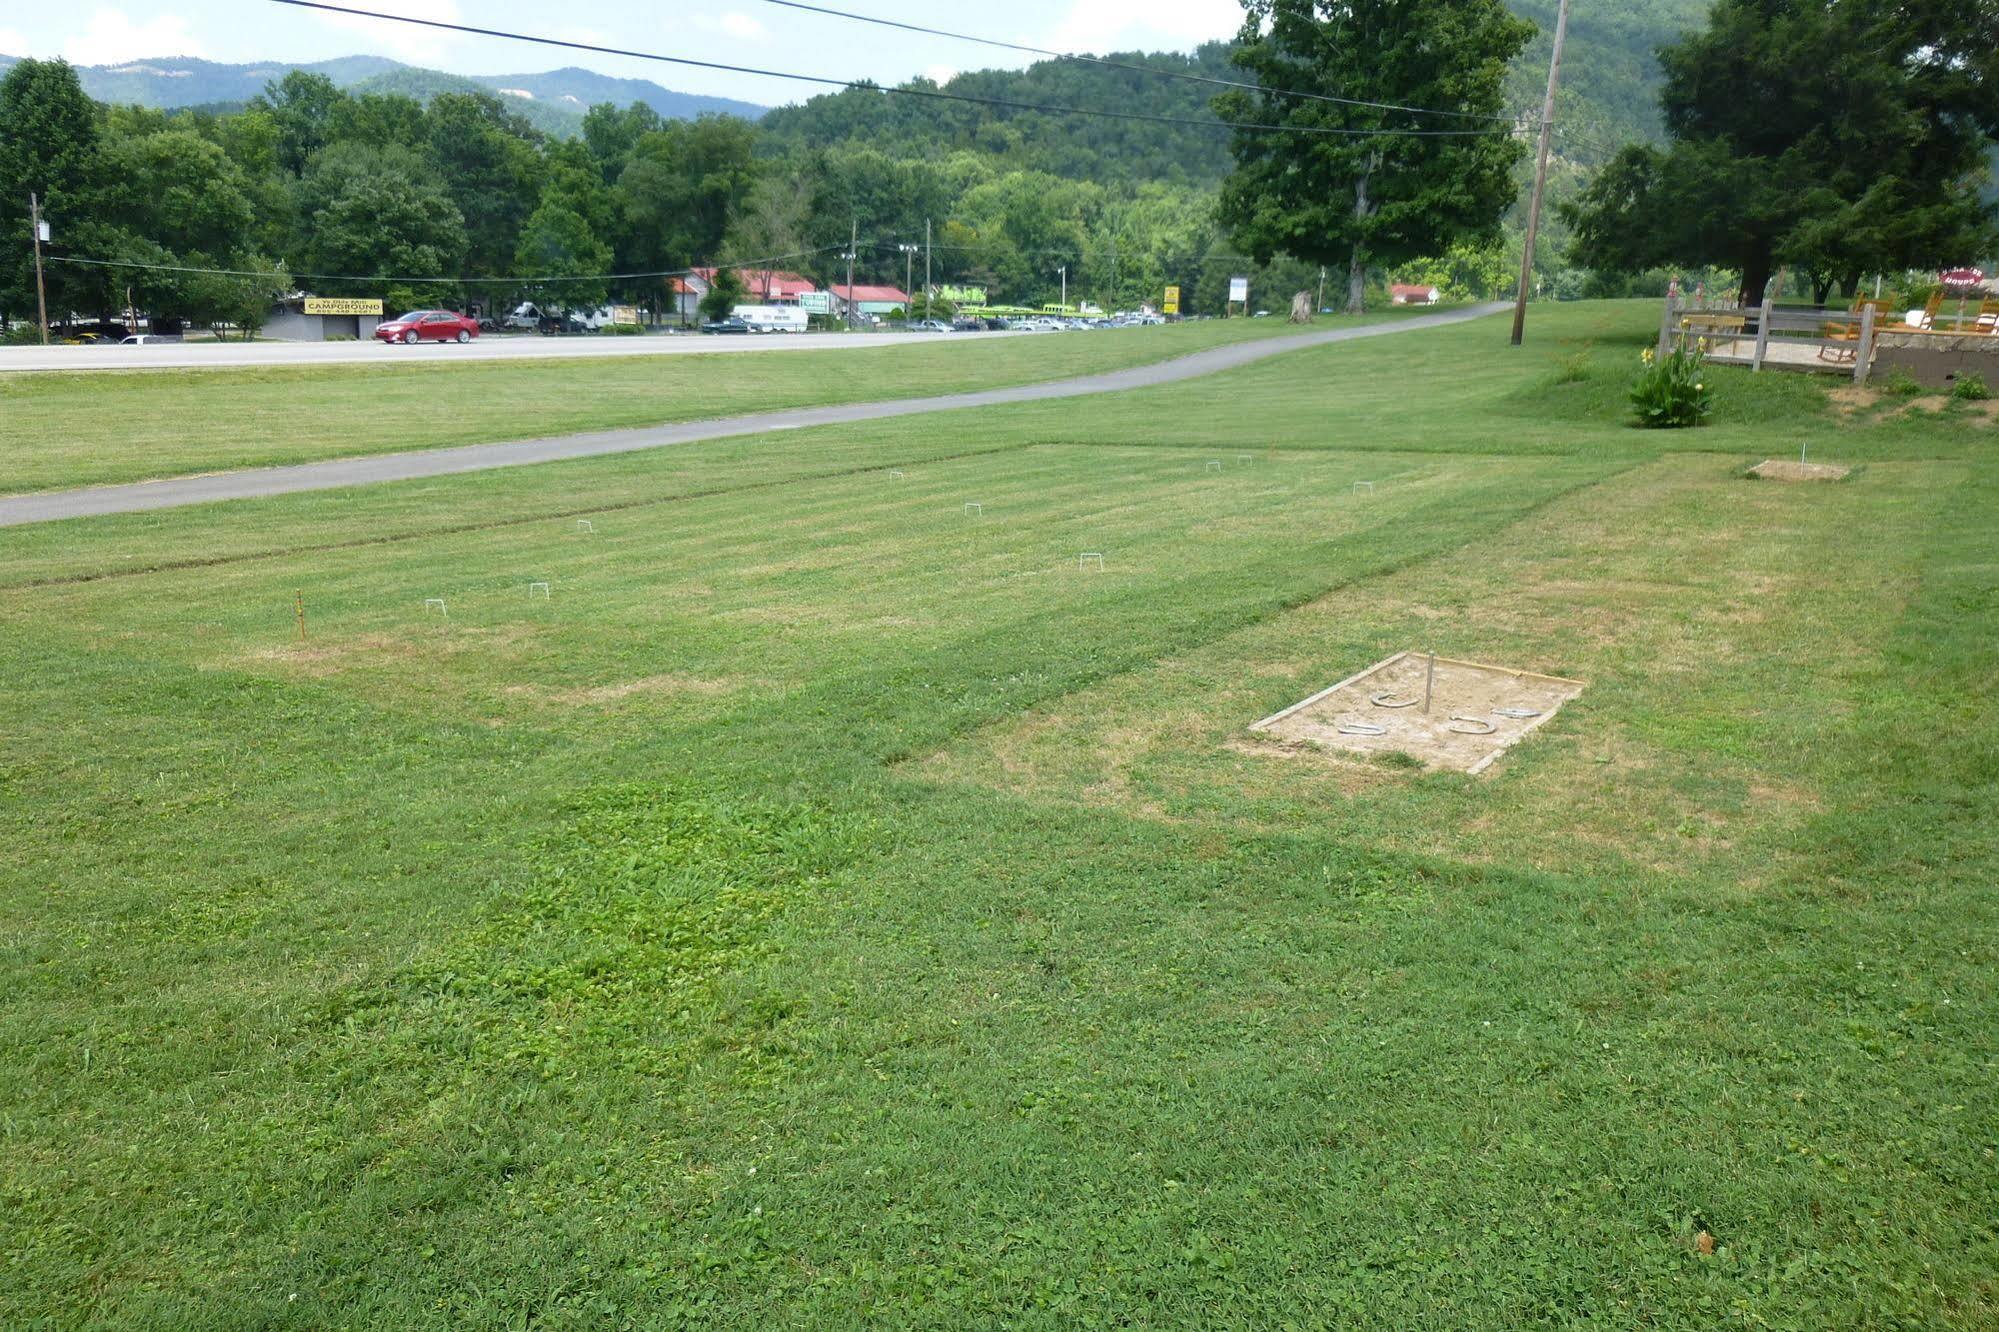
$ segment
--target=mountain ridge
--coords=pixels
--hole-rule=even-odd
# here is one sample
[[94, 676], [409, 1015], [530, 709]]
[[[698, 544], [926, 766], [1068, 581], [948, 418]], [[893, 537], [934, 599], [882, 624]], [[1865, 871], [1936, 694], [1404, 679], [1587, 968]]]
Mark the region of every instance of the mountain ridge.
[[[98, 101], [163, 109], [240, 104], [258, 95], [266, 84], [294, 71], [325, 75], [344, 90], [395, 90], [426, 94], [474, 85], [500, 94], [546, 131], [567, 135], [579, 133], [582, 113], [592, 104], [643, 102], [667, 119], [688, 119], [708, 112], [760, 119], [768, 107], [736, 99], [678, 92], [646, 80], [611, 76], [573, 66], [538, 72], [485, 75], [459, 75], [378, 56], [354, 55], [313, 62], [267, 61], [234, 64], [184, 56], [149, 57], [115, 64], [76, 67], [85, 91]], [[18, 57], [0, 53], [0, 73], [17, 62]]]

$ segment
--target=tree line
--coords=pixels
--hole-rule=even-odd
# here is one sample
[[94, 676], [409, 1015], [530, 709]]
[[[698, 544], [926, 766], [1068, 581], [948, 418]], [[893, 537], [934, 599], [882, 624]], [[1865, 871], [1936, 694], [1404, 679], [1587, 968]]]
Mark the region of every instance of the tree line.
[[1028, 305], [1053, 301], [1065, 278], [1070, 295], [1128, 307], [1178, 284], [1188, 303], [1222, 308], [1230, 275], [1249, 271], [1255, 290], [1279, 301], [1316, 280], [1316, 269], [1282, 257], [1248, 266], [1215, 219], [1213, 185], [1152, 178], [1075, 179], [974, 146], [940, 154], [902, 151], [865, 133], [824, 142], [790, 127], [716, 115], [668, 121], [643, 104], [591, 107], [576, 138], [551, 137], [487, 91], [450, 91], [424, 101], [392, 92], [347, 93], [322, 76], [292, 71], [241, 110], [164, 110], [95, 104], [64, 61], [22, 60], [0, 80], [0, 315], [32, 319], [36, 298], [27, 213], [32, 191], [54, 231], [46, 279], [51, 313], [116, 314], [130, 306], [166, 320], [253, 322], [280, 292], [381, 296], [392, 309], [432, 305], [502, 307], [523, 299], [579, 309], [614, 300], [660, 309], [668, 300], [661, 274], [698, 265], [770, 262], [826, 283], [846, 280], [848, 240], [857, 235], [856, 280], [897, 285], [923, 269], [895, 247], [930, 240], [934, 280], [988, 288], [997, 298]]
[[[899, 285], [922, 269], [901, 247], [927, 241], [932, 277], [1032, 306], [1069, 294], [1127, 307], [1177, 285], [1188, 311], [1221, 312], [1233, 275], [1249, 275], [1253, 302], [1273, 309], [1325, 279], [1351, 308], [1389, 279], [1435, 284], [1464, 299], [1509, 289], [1520, 254], [1518, 195], [1527, 175], [1524, 73], [1547, 34], [1516, 15], [1549, 7], [1541, 0], [1248, 0], [1238, 38], [1182, 55], [1117, 57], [1137, 70], [1060, 61], [956, 76], [947, 90], [1000, 102], [1134, 112], [1159, 119], [1121, 120], [849, 90], [748, 119], [665, 120], [644, 104], [592, 106], [574, 138], [545, 133], [488, 91], [346, 92], [322, 76], [293, 71], [243, 108], [171, 111], [94, 104], [63, 61], [21, 61], [0, 80], [0, 315], [21, 320], [35, 309], [27, 197], [38, 194], [53, 230], [50, 309], [249, 322], [282, 290], [381, 297], [391, 306], [665, 304], [664, 273], [703, 264], [773, 264], [827, 283], [856, 278]], [[1977, 6], [1942, 0], [1719, 0], [1703, 28], [1662, 46], [1661, 142], [1607, 143], [1646, 132], [1633, 92], [1564, 94], [1552, 174], [1553, 234], [1537, 252], [1537, 281], [1548, 295], [1614, 295], [1663, 287], [1666, 269], [1728, 268], [1756, 292], [1779, 264], [1798, 269], [1820, 297], [1869, 273], [1966, 262], [1995, 248], [1988, 162], [1999, 121], [1998, 55]], [[1645, 0], [1581, 33], [1573, 85], [1601, 86], [1591, 61], [1631, 62], [1644, 41], [1698, 11], [1700, 0]], [[1158, 77], [1163, 72], [1323, 95], [1316, 100]], [[1454, 137], [1405, 133], [1451, 126], [1494, 131]]]

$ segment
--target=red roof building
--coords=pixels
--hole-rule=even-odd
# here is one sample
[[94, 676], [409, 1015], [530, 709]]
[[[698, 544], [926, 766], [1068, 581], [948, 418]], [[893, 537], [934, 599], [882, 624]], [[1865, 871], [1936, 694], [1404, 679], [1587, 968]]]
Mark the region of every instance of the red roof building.
[[[739, 268], [734, 271], [746, 289], [746, 299], [761, 304], [797, 304], [801, 295], [813, 293], [819, 290], [809, 279], [794, 273], [776, 270]], [[685, 283], [697, 299], [708, 292], [718, 269], [712, 267], [695, 269]]]
[[910, 296], [899, 288], [883, 285], [856, 284], [851, 287], [844, 284], [835, 284], [830, 287], [836, 308], [840, 313], [879, 314], [898, 309], [907, 311], [911, 302]]
[[1442, 295], [1441, 290], [1434, 286], [1407, 284], [1392, 284], [1389, 289], [1392, 305], [1427, 305], [1439, 303]]

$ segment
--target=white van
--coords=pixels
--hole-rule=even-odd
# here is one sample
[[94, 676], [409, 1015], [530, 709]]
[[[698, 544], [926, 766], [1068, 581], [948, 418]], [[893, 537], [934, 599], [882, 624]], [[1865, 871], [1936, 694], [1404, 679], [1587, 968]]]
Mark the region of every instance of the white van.
[[809, 325], [809, 315], [798, 306], [738, 305], [733, 308], [732, 315], [744, 322], [752, 333], [805, 333]]

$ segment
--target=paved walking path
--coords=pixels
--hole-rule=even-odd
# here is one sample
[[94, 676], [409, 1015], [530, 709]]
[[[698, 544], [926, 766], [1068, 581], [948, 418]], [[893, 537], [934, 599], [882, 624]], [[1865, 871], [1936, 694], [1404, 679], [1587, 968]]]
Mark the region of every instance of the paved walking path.
[[1215, 347], [1158, 363], [1070, 379], [912, 399], [803, 408], [658, 426], [324, 461], [0, 498], [0, 527], [432, 477], [493, 468], [566, 460], [760, 433], [868, 421], [947, 410], [1095, 395], [1175, 382], [1208, 375], [1287, 352], [1344, 341], [1417, 332], [1487, 316], [1510, 307], [1493, 303], [1447, 313]]

